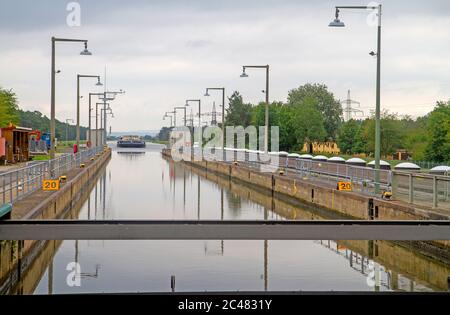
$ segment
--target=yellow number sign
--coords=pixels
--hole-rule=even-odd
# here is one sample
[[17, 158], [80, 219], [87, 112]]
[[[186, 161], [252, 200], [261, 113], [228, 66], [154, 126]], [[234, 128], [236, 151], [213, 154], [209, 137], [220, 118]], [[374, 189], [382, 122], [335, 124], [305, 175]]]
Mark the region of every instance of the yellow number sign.
[[351, 182], [338, 182], [337, 189], [341, 191], [350, 191], [352, 190], [352, 186]]
[[43, 190], [48, 190], [52, 191], [55, 190], [59, 190], [60, 188], [60, 181], [58, 180], [43, 180]]

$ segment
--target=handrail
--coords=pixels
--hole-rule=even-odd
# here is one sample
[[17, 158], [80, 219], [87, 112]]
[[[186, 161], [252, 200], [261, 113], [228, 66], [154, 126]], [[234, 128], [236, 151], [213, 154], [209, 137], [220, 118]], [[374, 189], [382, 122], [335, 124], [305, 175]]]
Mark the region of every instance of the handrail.
[[44, 161], [31, 165], [26, 166], [0, 174], [0, 205], [10, 203], [12, 204], [42, 187], [42, 181], [45, 179], [56, 179], [63, 175], [68, 171], [78, 166], [103, 149], [103, 147], [100, 146], [81, 151], [75, 154], [67, 153], [50, 160]]

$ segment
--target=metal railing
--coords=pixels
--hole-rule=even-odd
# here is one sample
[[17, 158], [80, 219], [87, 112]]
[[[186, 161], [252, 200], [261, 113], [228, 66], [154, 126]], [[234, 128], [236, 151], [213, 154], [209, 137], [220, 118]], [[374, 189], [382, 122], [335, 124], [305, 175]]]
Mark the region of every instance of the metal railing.
[[[278, 156], [278, 160], [274, 159], [268, 162], [264, 162], [267, 158], [261, 157], [259, 153], [239, 152], [226, 152], [226, 163], [231, 163], [237, 160], [240, 164], [262, 172], [278, 172], [281, 168], [287, 174], [324, 183], [336, 187], [339, 181], [347, 181], [352, 183], [352, 190], [366, 195], [375, 196], [375, 169], [365, 166], [359, 166], [342, 163], [336, 163], [324, 161], [319, 161], [282, 156]], [[380, 169], [380, 179], [379, 186], [382, 191], [391, 191], [391, 170]], [[220, 149], [206, 157], [211, 160], [215, 157], [222, 156], [222, 151]], [[194, 154], [199, 154], [197, 149]], [[269, 155], [272, 158], [277, 156]]]
[[[236, 161], [241, 165], [263, 172], [278, 172], [281, 168], [287, 174], [336, 186], [338, 181], [348, 181], [352, 183], [352, 190], [370, 196], [382, 196], [375, 194], [375, 170], [370, 167], [311, 160], [282, 156], [278, 156], [278, 162], [264, 162], [260, 154], [241, 151], [226, 151], [225, 163], [232, 163]], [[379, 184], [381, 191], [392, 191], [392, 199], [403, 201], [414, 205], [430, 207], [443, 210], [450, 210], [450, 176], [428, 174], [380, 169], [380, 180]], [[222, 161], [223, 152], [219, 148], [208, 155], [202, 155], [205, 159]], [[199, 148], [193, 151], [197, 159], [201, 156]]]
[[38, 141], [30, 141], [29, 144], [29, 152], [32, 153], [41, 153], [46, 154], [47, 152], [47, 145], [46, 141], [40, 140]]
[[43, 180], [48, 179], [57, 179], [59, 176], [64, 175], [70, 170], [78, 166], [89, 159], [96, 154], [102, 151], [104, 147], [97, 147], [81, 151], [75, 154], [64, 154], [56, 158], [51, 160], [35, 162], [24, 167], [20, 168], [0, 174], [0, 204], [13, 203], [27, 196], [37, 190], [41, 189]]
[[413, 161], [415, 160], [411, 161], [411, 162], [417, 165], [423, 169], [430, 169], [437, 166], [446, 165], [450, 165], [450, 160], [446, 162], [442, 162], [424, 161]]
[[404, 201], [412, 204], [426, 206], [446, 210], [450, 210], [450, 176], [436, 175], [417, 173], [413, 173], [394, 171], [392, 173], [392, 188], [393, 196], [395, 199]]

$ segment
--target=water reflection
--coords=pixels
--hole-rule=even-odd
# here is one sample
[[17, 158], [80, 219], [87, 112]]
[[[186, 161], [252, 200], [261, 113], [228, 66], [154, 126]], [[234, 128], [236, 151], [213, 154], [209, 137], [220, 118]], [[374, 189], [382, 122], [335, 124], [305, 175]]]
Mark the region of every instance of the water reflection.
[[[0, 244], [0, 289], [2, 293], [24, 294], [39, 293], [116, 292], [234, 290], [409, 290], [447, 290], [447, 277], [450, 273], [449, 263], [425, 256], [421, 252], [403, 244], [388, 242], [350, 241], [230, 241], [217, 240], [202, 241], [65, 241], [35, 242], [31, 252], [29, 240], [19, 246], [8, 243]], [[283, 198], [212, 173], [162, 159], [157, 149], [150, 146], [142, 152], [134, 153], [114, 151], [112, 160], [78, 202], [65, 214], [65, 218], [98, 219], [209, 219], [219, 220], [240, 219], [307, 219], [314, 220], [340, 218], [337, 214], [311, 208], [287, 198]], [[66, 267], [71, 261], [81, 265], [81, 287], [69, 287], [66, 282], [68, 274]], [[367, 280], [372, 271], [374, 284], [369, 286]], [[19, 272], [17, 267], [18, 257], [22, 257]]]

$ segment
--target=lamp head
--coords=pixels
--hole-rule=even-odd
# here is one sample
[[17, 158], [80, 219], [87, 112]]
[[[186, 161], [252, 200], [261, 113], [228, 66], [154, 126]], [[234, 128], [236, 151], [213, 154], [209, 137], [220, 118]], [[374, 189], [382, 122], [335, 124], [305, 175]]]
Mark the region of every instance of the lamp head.
[[336, 7], [335, 18], [332, 22], [329, 23], [329, 27], [344, 27], [345, 25], [341, 20], [340, 22], [339, 15], [339, 9], [337, 8]]
[[345, 25], [341, 20], [340, 22], [339, 18], [335, 18], [332, 22], [329, 23], [329, 27], [345, 27]]
[[240, 76], [242, 78], [244, 78], [248, 77], [248, 76], [245, 71], [245, 68]]
[[100, 77], [98, 77], [98, 83], [97, 81], [96, 86], [103, 86], [103, 85], [100, 80]]
[[85, 48], [84, 49], [80, 54], [81, 55], [92, 55], [92, 54], [87, 48], [87, 42], [84, 43]]
[[208, 89], [206, 89], [206, 91], [204, 95], [205, 97], [209, 97], [211, 95], [208, 93]]

